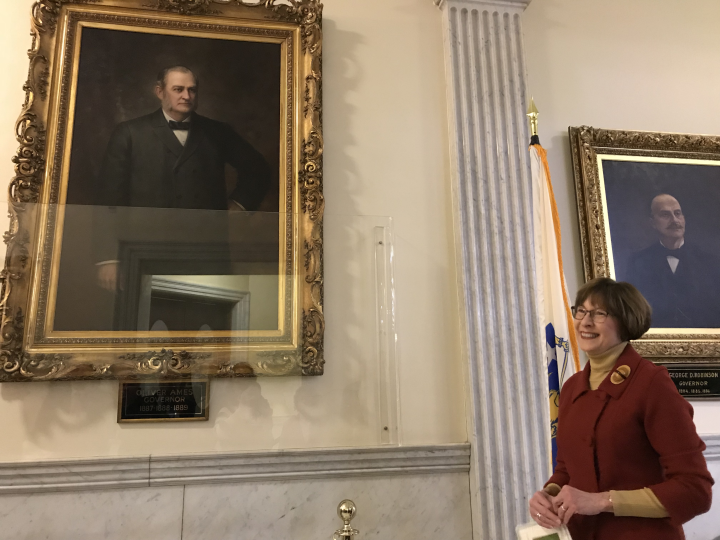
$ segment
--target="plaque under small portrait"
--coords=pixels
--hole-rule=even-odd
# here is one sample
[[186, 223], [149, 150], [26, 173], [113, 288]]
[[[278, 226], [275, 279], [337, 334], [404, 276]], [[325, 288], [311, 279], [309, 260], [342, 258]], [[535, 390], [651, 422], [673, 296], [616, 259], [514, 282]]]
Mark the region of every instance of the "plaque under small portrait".
[[118, 422], [179, 421], [208, 420], [208, 394], [209, 384], [207, 380], [181, 380], [183, 381], [120, 382], [118, 409]]
[[670, 375], [680, 394], [688, 399], [720, 399], [720, 369], [716, 366], [698, 366], [666, 365]]

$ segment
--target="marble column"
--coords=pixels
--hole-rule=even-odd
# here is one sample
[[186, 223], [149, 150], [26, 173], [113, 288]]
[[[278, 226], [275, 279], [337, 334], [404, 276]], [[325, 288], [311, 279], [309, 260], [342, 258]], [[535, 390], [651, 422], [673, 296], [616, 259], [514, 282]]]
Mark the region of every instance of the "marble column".
[[443, 16], [455, 226], [464, 320], [464, 343], [468, 366], [469, 393], [468, 406], [468, 431], [472, 447], [471, 476], [474, 540], [514, 539], [516, 525], [530, 521], [527, 509], [528, 496], [541, 487], [549, 475], [548, 404], [543, 344], [535, 294], [531, 203], [531, 181], [528, 150], [529, 136], [525, 114], [528, 100], [520, 16], [531, 0], [435, 0]]

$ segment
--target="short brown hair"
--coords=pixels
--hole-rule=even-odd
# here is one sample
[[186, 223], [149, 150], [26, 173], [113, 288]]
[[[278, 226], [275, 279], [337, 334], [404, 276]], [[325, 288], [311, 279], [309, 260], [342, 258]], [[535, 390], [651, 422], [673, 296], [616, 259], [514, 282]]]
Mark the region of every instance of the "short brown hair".
[[575, 306], [581, 306], [587, 299], [591, 299], [594, 304], [606, 310], [619, 323], [620, 339], [624, 341], [639, 339], [651, 327], [651, 320], [652, 310], [648, 302], [634, 286], [626, 282], [618, 282], [606, 277], [591, 279], [578, 290], [575, 301]]

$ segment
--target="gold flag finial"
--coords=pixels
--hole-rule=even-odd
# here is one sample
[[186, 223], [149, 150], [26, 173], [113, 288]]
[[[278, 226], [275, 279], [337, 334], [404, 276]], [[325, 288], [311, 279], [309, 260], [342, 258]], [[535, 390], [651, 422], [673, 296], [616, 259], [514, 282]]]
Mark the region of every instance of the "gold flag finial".
[[531, 101], [526, 114], [529, 118], [530, 124], [531, 136], [538, 136], [538, 119], [539, 113], [535, 105], [533, 98], [531, 96]]

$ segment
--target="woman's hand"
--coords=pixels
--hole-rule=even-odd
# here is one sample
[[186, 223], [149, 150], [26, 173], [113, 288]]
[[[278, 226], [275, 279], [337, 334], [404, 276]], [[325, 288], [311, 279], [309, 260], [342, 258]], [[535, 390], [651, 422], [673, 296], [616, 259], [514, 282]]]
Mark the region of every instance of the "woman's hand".
[[612, 504], [608, 492], [600, 493], [588, 493], [566, 485], [561, 490], [556, 497], [552, 498], [553, 509], [562, 522], [562, 524], [567, 524], [572, 516], [576, 514], [587, 515], [595, 515], [607, 511], [612, 511]]
[[548, 529], [555, 528], [561, 524], [561, 520], [558, 516], [553, 506], [552, 497], [544, 491], [537, 491], [531, 498], [529, 502], [529, 509], [532, 519], [541, 526]]

